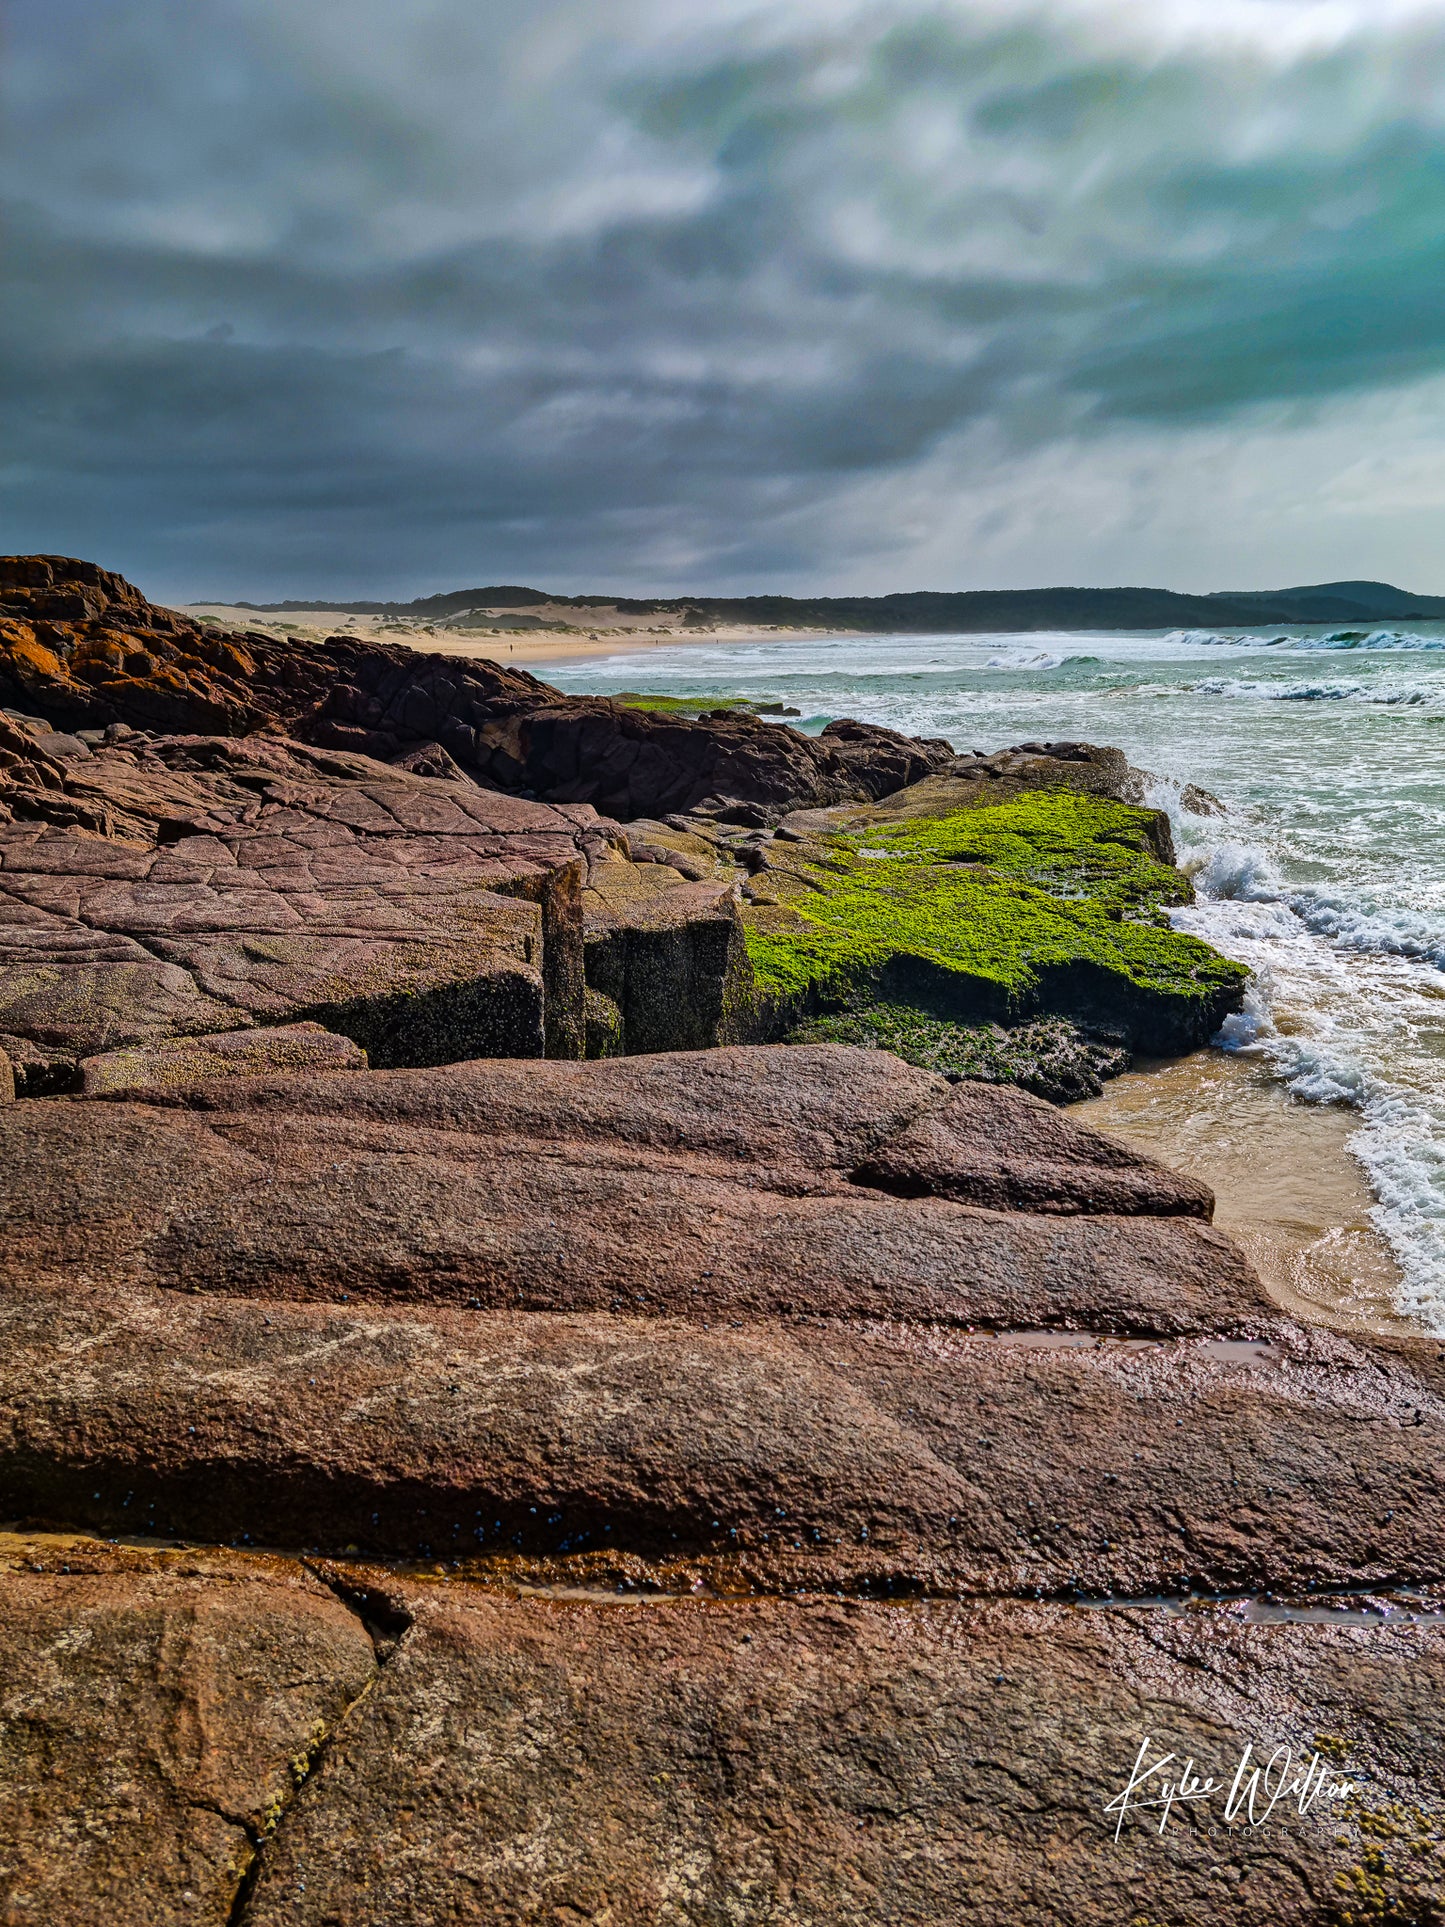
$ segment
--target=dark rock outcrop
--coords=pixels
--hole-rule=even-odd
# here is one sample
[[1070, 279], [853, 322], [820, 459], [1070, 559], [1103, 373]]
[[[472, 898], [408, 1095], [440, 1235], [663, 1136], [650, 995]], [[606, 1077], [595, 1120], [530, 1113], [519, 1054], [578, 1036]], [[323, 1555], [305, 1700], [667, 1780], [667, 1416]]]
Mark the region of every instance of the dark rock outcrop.
[[623, 819], [740, 802], [773, 810], [874, 798], [952, 762], [949, 744], [917, 741], [874, 726], [839, 724], [818, 740], [738, 711], [703, 719], [656, 715], [599, 698], [567, 697], [524, 672], [337, 636], [320, 645], [217, 631], [151, 605], [121, 577], [68, 557], [0, 557], [0, 706], [39, 713], [66, 730], [121, 725], [144, 730], [239, 735], [269, 728], [304, 742], [412, 764], [430, 773], [455, 767], [498, 788], [561, 803], [586, 803]]

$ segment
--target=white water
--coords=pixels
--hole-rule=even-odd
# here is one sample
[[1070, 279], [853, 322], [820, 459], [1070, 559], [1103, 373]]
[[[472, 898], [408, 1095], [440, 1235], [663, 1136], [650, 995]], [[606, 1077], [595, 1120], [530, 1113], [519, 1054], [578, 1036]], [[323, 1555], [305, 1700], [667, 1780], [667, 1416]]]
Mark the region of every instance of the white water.
[[[1350, 1142], [1377, 1199], [1374, 1217], [1403, 1268], [1401, 1308], [1445, 1334], [1445, 624], [1403, 630], [880, 638], [683, 646], [555, 667], [551, 678], [568, 689], [779, 698], [803, 711], [797, 726], [813, 730], [844, 714], [986, 750], [1025, 740], [1079, 738], [1117, 745], [1159, 777], [1154, 800], [1172, 812], [1182, 860], [1194, 875], [1199, 901], [1177, 920], [1256, 972], [1246, 1014], [1227, 1023], [1219, 1045], [1263, 1059], [1298, 1101], [1352, 1106], [1360, 1124]], [[1188, 781], [1212, 790], [1228, 806], [1225, 817], [1199, 818], [1180, 811], [1178, 795]]]

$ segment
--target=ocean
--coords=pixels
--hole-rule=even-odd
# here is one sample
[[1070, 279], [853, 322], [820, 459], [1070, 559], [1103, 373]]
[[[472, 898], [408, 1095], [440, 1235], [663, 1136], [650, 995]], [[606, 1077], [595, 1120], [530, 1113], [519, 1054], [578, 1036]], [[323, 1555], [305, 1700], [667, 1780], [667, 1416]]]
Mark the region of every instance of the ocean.
[[[1374, 1195], [1372, 1218], [1400, 1266], [1399, 1309], [1445, 1335], [1445, 623], [1391, 629], [786, 639], [712, 646], [704, 642], [538, 667], [565, 690], [777, 698], [802, 712], [793, 725], [813, 733], [844, 715], [986, 751], [1022, 741], [1076, 738], [1118, 746], [1155, 778], [1150, 800], [1170, 811], [1181, 861], [1194, 877], [1198, 902], [1175, 919], [1255, 972], [1245, 1013], [1228, 1021], [1216, 1047], [1253, 1060], [1299, 1105], [1345, 1107], [1353, 1127], [1347, 1142]], [[1225, 814], [1203, 818], [1180, 810], [1180, 789], [1190, 782], [1214, 792]]]

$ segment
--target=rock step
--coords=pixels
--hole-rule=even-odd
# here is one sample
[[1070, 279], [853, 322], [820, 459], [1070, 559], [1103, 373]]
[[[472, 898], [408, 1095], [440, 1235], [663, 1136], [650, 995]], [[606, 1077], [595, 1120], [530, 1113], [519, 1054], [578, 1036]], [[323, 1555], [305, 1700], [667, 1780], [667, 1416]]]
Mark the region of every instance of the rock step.
[[[1033, 1920], [1106, 1927], [1148, 1915], [1180, 1927], [1319, 1927], [1364, 1893], [1375, 1919], [1428, 1919], [1438, 1908], [1445, 1726], [1445, 1628], [1427, 1623], [1250, 1623], [1239, 1608], [1087, 1613], [1055, 1605], [842, 1602], [810, 1598], [607, 1603], [519, 1596], [457, 1581], [214, 1550], [104, 1545], [75, 1536], [0, 1539], [0, 1649], [11, 1688], [0, 1702], [0, 1891], [12, 1916], [77, 1927], [127, 1919], [217, 1927], [395, 1927], [400, 1921], [590, 1919], [660, 1927], [680, 1919], [790, 1920], [804, 1927], [957, 1920], [997, 1927]], [[1242, 1756], [1259, 1765], [1279, 1747], [1324, 1766], [1325, 1796], [1282, 1801], [1261, 1825], [1225, 1824], [1225, 1800]], [[1149, 1763], [1170, 1752], [1217, 1789], [1159, 1824], [1159, 1810], [1109, 1812], [1147, 1741]]]
[[717, 1325], [614, 1315], [410, 1313], [197, 1299], [10, 1290], [0, 1302], [0, 1516], [402, 1557], [548, 1558], [580, 1584], [618, 1558], [687, 1563], [717, 1588], [1120, 1596], [1445, 1579], [1445, 1519], [1437, 1476], [1445, 1408], [1406, 1354], [1386, 1361], [1344, 1338], [1283, 1330], [1266, 1349], [1210, 1340], [1072, 1345], [1035, 1334], [1021, 1343], [879, 1322], [729, 1320]]

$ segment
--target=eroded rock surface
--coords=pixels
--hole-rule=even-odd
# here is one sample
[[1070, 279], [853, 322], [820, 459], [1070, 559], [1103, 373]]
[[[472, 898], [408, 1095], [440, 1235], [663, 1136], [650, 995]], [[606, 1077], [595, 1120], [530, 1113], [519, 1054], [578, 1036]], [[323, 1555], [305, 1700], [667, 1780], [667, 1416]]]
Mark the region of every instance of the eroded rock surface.
[[622, 835], [587, 807], [563, 810], [272, 739], [165, 738], [97, 747], [78, 774], [68, 765], [71, 799], [109, 817], [114, 835], [21, 820], [0, 827], [0, 1032], [15, 1040], [20, 1062], [40, 1058], [32, 1085], [61, 1084], [82, 1057], [184, 1037], [317, 1020], [365, 1048], [375, 1064], [436, 1062], [487, 1052], [580, 1055], [584, 1045], [582, 891], [589, 862]]
[[[1441, 1758], [1445, 1644], [1439, 1630], [1247, 1624], [1219, 1610], [1174, 1621], [1044, 1607], [757, 1602], [612, 1605], [479, 1597], [461, 1586], [402, 1589], [414, 1622], [364, 1712], [346, 1725], [321, 1774], [303, 1790], [265, 1863], [246, 1917], [258, 1927], [344, 1921], [353, 1927], [450, 1920], [604, 1920], [654, 1927], [674, 1922], [939, 1923], [1105, 1927], [1146, 1919], [1183, 1927], [1315, 1927], [1374, 1897], [1377, 1918], [1427, 1919], [1434, 1871], [1411, 1852], [1439, 1837], [1439, 1788], [1419, 1783], [1418, 1761]], [[1228, 1785], [1245, 1747], [1293, 1746], [1303, 1766], [1324, 1729], [1331, 1747], [1332, 1783], [1354, 1774], [1362, 1792], [1257, 1827], [1224, 1825], [1224, 1792], [1155, 1833], [1157, 1810], [1129, 1817], [1118, 1841], [1104, 1803], [1125, 1785], [1143, 1735]], [[1398, 1877], [1377, 1874], [1382, 1829], [1396, 1829]]]
[[[1428, 1863], [1380, 1860], [1380, 1825], [1435, 1846], [1438, 1737], [1435, 1626], [1240, 1623], [1243, 1610], [1082, 1612], [1063, 1601], [1445, 1584], [1439, 1348], [1304, 1330], [1277, 1313], [1193, 1186], [1022, 1096], [950, 1084], [878, 1051], [768, 1047], [594, 1062], [496, 1061], [408, 1071], [222, 1078], [178, 1066], [144, 1093], [15, 1103], [0, 1113], [0, 1512], [52, 1527], [293, 1548], [382, 1646], [376, 1683], [319, 1719], [330, 1737], [270, 1835], [237, 1803], [206, 1864], [222, 1898], [261, 1839], [241, 1923], [598, 1918], [627, 1922], [996, 1920], [1106, 1923], [1145, 1880], [1179, 1921], [1325, 1922], [1359, 1891], [1413, 1907]], [[1308, 1745], [1366, 1777], [1350, 1808], [1273, 1835], [1190, 1822], [1114, 1842], [1107, 1810], [1145, 1736], [1230, 1772], [1243, 1745]], [[119, 1684], [99, 1715], [62, 1697], [55, 1744], [77, 1756], [123, 1708], [144, 1742], [152, 1664], [140, 1639], [104, 1659]], [[94, 1781], [20, 1812], [27, 1868], [58, 1864]], [[144, 1897], [149, 1866], [84, 1861], [75, 1920], [102, 1919], [119, 1880]], [[261, 1760], [254, 1693], [241, 1666], [226, 1718]], [[164, 1823], [158, 1865], [194, 1881], [203, 1857]], [[365, 1560], [422, 1561], [430, 1582]]]
[[376, 1654], [363, 1623], [323, 1585], [293, 1561], [105, 1546], [83, 1538], [0, 1536], [0, 1917], [11, 1927], [225, 1926], [260, 1845], [273, 1830], [329, 1733], [376, 1676]]

